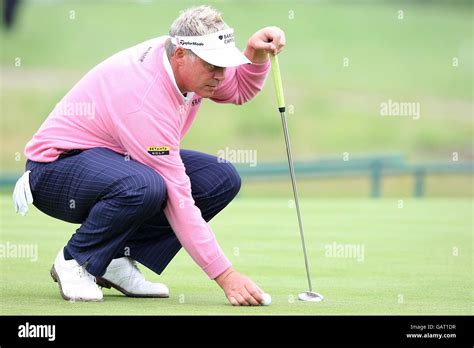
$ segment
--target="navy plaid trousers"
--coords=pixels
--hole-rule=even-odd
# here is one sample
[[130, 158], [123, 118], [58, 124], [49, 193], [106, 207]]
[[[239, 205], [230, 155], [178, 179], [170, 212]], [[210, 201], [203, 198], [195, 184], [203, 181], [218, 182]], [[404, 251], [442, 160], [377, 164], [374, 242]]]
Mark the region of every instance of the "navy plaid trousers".
[[[60, 156], [58, 160], [48, 163], [41, 163], [28, 160], [25, 168], [30, 171], [30, 183], [35, 205], [41, 211], [55, 218], [69, 222], [82, 224], [72, 236], [66, 246], [67, 250], [80, 265], [87, 263], [86, 269], [94, 276], [102, 276], [113, 258], [129, 256], [160, 275], [179, 250], [181, 246], [163, 211], [166, 204], [166, 185], [161, 175], [151, 168], [134, 160], [127, 160], [124, 156], [106, 148], [95, 148], [82, 151], [71, 151]], [[240, 189], [241, 181], [236, 169], [231, 163], [220, 161], [214, 156], [190, 150], [181, 150], [180, 154], [191, 183], [192, 195], [205, 220], [209, 221], [232, 201]]]

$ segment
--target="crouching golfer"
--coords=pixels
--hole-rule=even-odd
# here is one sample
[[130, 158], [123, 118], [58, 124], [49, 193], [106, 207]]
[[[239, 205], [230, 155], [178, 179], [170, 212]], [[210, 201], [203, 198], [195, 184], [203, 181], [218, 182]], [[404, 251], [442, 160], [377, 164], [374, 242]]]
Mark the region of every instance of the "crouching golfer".
[[25, 215], [31, 202], [41, 211], [60, 220], [81, 224], [55, 259], [51, 272], [64, 300], [99, 301], [104, 297], [99, 287], [112, 287], [131, 297], [169, 297], [169, 291], [165, 284], [147, 282], [137, 267], [137, 261], [160, 275], [182, 246], [209, 277], [217, 282], [232, 305], [258, 305], [263, 302], [261, 289], [247, 277], [234, 270], [218, 244], [215, 236], [207, 222], [229, 204], [239, 191], [240, 177], [233, 166], [211, 155], [180, 148], [180, 141], [190, 128], [204, 97], [219, 103], [242, 104], [252, 99], [262, 88], [269, 68], [269, 53], [278, 54], [285, 44], [285, 34], [277, 27], [262, 28], [251, 36], [243, 54], [234, 45], [234, 30], [227, 25], [216, 10], [206, 5], [185, 10], [171, 25], [169, 36], [155, 38], [115, 54], [89, 71], [58, 104], [25, 148], [27, 171], [17, 182], [13, 196], [17, 211]]

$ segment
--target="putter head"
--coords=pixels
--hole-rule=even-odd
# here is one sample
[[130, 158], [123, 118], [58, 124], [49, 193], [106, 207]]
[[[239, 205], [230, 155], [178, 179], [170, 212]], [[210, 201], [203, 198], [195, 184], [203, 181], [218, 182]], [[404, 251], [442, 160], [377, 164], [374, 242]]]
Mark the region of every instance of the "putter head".
[[314, 292], [307, 291], [307, 292], [300, 293], [298, 296], [299, 300], [303, 301], [312, 302], [319, 302], [323, 301], [324, 297], [321, 294]]

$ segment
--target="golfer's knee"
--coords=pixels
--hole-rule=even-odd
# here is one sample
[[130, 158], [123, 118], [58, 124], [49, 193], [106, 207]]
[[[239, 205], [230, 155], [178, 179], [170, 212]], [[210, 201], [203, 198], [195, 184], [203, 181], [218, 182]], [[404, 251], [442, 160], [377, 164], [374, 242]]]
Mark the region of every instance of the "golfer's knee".
[[240, 190], [241, 186], [241, 178], [237, 170], [233, 164], [229, 162], [224, 162], [226, 163], [221, 163], [219, 164], [224, 171], [225, 173], [225, 177], [227, 178], [225, 181], [226, 190], [228, 190], [231, 197], [232, 198], [233, 198], [237, 195]]
[[158, 174], [151, 174], [149, 180], [149, 184], [143, 195], [143, 203], [146, 207], [154, 212], [161, 210], [161, 208], [166, 199], [166, 185], [164, 179]]

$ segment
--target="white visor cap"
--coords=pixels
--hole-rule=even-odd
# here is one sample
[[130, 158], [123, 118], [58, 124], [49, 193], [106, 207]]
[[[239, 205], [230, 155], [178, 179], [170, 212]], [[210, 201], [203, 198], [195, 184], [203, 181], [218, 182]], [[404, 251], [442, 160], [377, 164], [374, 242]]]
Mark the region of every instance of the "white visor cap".
[[234, 30], [230, 28], [206, 35], [200, 36], [179, 36], [171, 37], [171, 42], [178, 47], [180, 47], [191, 50], [199, 57], [210, 64], [220, 67], [232, 67], [244, 64], [251, 64], [251, 62], [235, 45]]

